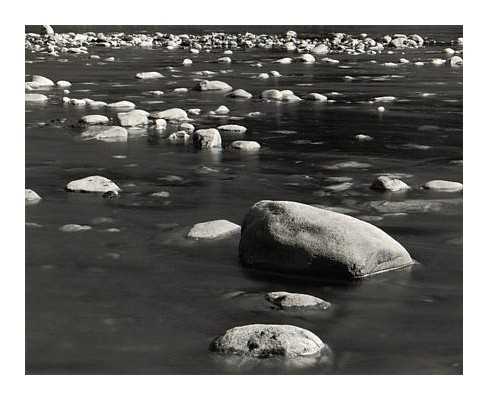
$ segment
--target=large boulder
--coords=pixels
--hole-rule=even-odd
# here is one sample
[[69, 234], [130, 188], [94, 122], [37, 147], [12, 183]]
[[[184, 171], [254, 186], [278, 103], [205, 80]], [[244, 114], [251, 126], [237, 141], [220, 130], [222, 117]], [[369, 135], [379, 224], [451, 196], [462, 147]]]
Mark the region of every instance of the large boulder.
[[202, 239], [218, 239], [236, 234], [240, 232], [240, 226], [227, 220], [215, 220], [213, 221], [205, 222], [196, 224], [191, 228], [187, 235], [188, 238], [197, 240]]
[[218, 148], [222, 147], [222, 142], [220, 134], [218, 130], [214, 128], [210, 128], [208, 129], [200, 129], [193, 132], [192, 136], [192, 140], [195, 147], [199, 149]]
[[198, 82], [195, 88], [196, 90], [205, 91], [231, 91], [232, 87], [228, 84], [224, 82], [220, 81], [213, 81], [203, 80], [199, 82]]
[[355, 279], [403, 267], [413, 262], [405, 248], [380, 229], [368, 223], [346, 215], [295, 202], [283, 201], [270, 201], [264, 200], [257, 203], [249, 210], [242, 225], [239, 253], [241, 261], [245, 266], [289, 272], [321, 275], [331, 277]]
[[27, 83], [33, 88], [44, 88], [51, 87], [55, 86], [55, 84], [51, 79], [38, 75], [33, 75], [32, 77], [32, 81]]
[[67, 184], [66, 188], [68, 191], [79, 192], [86, 192], [99, 193], [114, 192], [118, 193], [121, 189], [113, 182], [109, 179], [101, 176], [91, 176], [81, 179], [72, 181]]
[[294, 358], [304, 356], [318, 355], [325, 347], [321, 339], [311, 332], [302, 328], [290, 325], [281, 325], [254, 324], [232, 328], [224, 333], [226, 334], [214, 339], [210, 346], [210, 350], [216, 352], [231, 355], [260, 358], [282, 357], [289, 358]]
[[126, 127], [131, 127], [135, 126], [148, 125], [148, 117], [149, 113], [143, 110], [133, 110], [125, 113], [117, 113], [117, 117], [121, 126]]

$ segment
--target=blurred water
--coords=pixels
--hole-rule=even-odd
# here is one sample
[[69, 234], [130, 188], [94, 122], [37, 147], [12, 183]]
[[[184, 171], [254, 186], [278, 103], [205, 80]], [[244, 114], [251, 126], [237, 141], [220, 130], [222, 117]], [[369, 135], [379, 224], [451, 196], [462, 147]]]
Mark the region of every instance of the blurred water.
[[[36, 190], [45, 200], [26, 209], [26, 221], [41, 224], [41, 228], [26, 227], [26, 368], [28, 373], [268, 373], [457, 374], [462, 372], [462, 209], [385, 217], [373, 222], [401, 242], [419, 263], [411, 269], [381, 275], [357, 284], [341, 284], [257, 273], [239, 267], [236, 239], [211, 243], [190, 243], [183, 239], [184, 231], [197, 222], [222, 218], [240, 223], [251, 204], [262, 199], [290, 200], [352, 209], [359, 218], [382, 216], [367, 204], [374, 200], [461, 199], [463, 194], [435, 194], [417, 188], [431, 178], [462, 181], [462, 166], [450, 162], [462, 159], [462, 68], [404, 65], [391, 69], [378, 64], [404, 57], [413, 61], [444, 57], [441, 46], [374, 56], [336, 56], [347, 69], [331, 65], [271, 64], [285, 53], [253, 49], [235, 51], [230, 66], [215, 63], [221, 51], [190, 56], [185, 50], [92, 48], [89, 53], [115, 57], [116, 63], [104, 63], [81, 56], [67, 55], [67, 63], [26, 53], [26, 73], [72, 81], [71, 97], [112, 101], [128, 99], [149, 112], [175, 107], [203, 109], [193, 123], [198, 127], [213, 127], [229, 122], [247, 126], [246, 138], [262, 143], [260, 154], [195, 151], [187, 147], [171, 145], [153, 132], [132, 135], [127, 143], [107, 143], [79, 140], [80, 130], [67, 126], [88, 113], [115, 114], [60, 105], [61, 90], [50, 90], [51, 101], [43, 106], [26, 105], [26, 187]], [[250, 323], [287, 323], [310, 329], [327, 343], [335, 356], [327, 363], [299, 366], [266, 361], [241, 363], [208, 352], [209, 341], [231, 327]], [[171, 94], [173, 87], [194, 87], [195, 70], [222, 71], [214, 78], [257, 95], [267, 88], [293, 89], [300, 97], [309, 92], [340, 92], [334, 104], [280, 104], [230, 99], [220, 94], [199, 93]], [[295, 313], [273, 310], [264, 300], [264, 294], [274, 289], [310, 293], [333, 303], [333, 308], [323, 313]], [[68, 181], [94, 174], [109, 177], [123, 188], [122, 196], [114, 200], [63, 191]], [[377, 173], [410, 173], [403, 180], [416, 189], [401, 195], [383, 195], [368, 188]], [[439, 40], [453, 40], [463, 35], [460, 27], [423, 27]], [[387, 112], [380, 116], [368, 99], [386, 95], [398, 96], [399, 102], [385, 105]], [[225, 103], [239, 120], [208, 117], [207, 112]], [[369, 163], [370, 168], [333, 170], [324, 168], [345, 160]], [[335, 183], [331, 177], [351, 177], [352, 187], [339, 193], [325, 187]], [[66, 223], [91, 224], [91, 231], [68, 234], [57, 230]], [[133, 77], [138, 71], [161, 71], [167, 78], [141, 82]], [[252, 76], [277, 69], [284, 77], [262, 81]], [[63, 127], [41, 126], [37, 123], [65, 117], [69, 120]], [[406, 27], [375, 27], [380, 33], [410, 32]], [[165, 189], [172, 194], [168, 199], [155, 199], [148, 194]], [[358, 142], [352, 137], [360, 132], [374, 137], [373, 142]], [[179, 175], [184, 182], [168, 185], [161, 177]], [[167, 94], [156, 98], [143, 93], [149, 90], [163, 90]], [[180, 66], [186, 56], [195, 60], [191, 67]], [[95, 27], [63, 27], [67, 30], [88, 31]], [[253, 110], [265, 113], [259, 118], [246, 117]], [[109, 223], [97, 224], [97, 217], [110, 217]], [[250, 61], [261, 61], [263, 68], [250, 67]], [[353, 27], [350, 31], [370, 31], [364, 27]], [[358, 78], [346, 83], [344, 74]], [[410, 27], [412, 32], [424, 32], [417, 27]], [[234, 138], [223, 136], [225, 145]], [[104, 231], [115, 226], [120, 232]]]

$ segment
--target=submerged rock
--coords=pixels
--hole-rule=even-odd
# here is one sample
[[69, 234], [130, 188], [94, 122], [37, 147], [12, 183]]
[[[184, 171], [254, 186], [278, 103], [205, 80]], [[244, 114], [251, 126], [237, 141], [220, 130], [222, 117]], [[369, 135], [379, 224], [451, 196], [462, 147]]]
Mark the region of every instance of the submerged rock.
[[25, 203], [28, 204], [33, 204], [38, 202], [43, 199], [34, 191], [30, 189], [25, 189]]
[[212, 81], [204, 80], [199, 82], [198, 82], [195, 88], [196, 90], [205, 91], [231, 91], [232, 87], [228, 84], [224, 82], [220, 81]]
[[333, 277], [350, 278], [355, 279], [403, 267], [413, 262], [407, 251], [396, 241], [380, 229], [370, 224], [347, 215], [321, 209], [300, 203], [285, 201], [269, 201], [265, 200], [257, 203], [249, 210], [243, 222], [239, 247], [239, 256], [244, 266], [276, 270], [283, 272], [308, 273]]
[[238, 98], [248, 99], [252, 98], [252, 94], [242, 89], [237, 89], [228, 94], [229, 97]]
[[210, 128], [208, 129], [201, 129], [197, 130], [192, 134], [192, 138], [194, 146], [199, 149], [218, 148], [222, 147], [222, 142], [220, 134], [218, 130], [214, 128]]
[[228, 124], [226, 125], [222, 125], [217, 127], [218, 130], [223, 132], [225, 133], [244, 134], [247, 130], [247, 128], [243, 126], [234, 124]]
[[378, 212], [391, 214], [392, 213], [428, 213], [432, 212], [446, 214], [456, 214], [462, 212], [462, 199], [439, 199], [435, 200], [417, 199], [410, 199], [412, 200], [398, 201], [373, 201], [368, 204], [372, 209]]
[[327, 101], [327, 96], [317, 93], [312, 93], [314, 92], [307, 94], [305, 97], [305, 99], [315, 101], [323, 102]]
[[248, 141], [241, 140], [237, 141], [233, 141], [230, 146], [234, 149], [244, 151], [255, 151], [259, 150], [261, 146], [258, 142], [252, 141]]
[[39, 103], [43, 103], [48, 101], [48, 97], [46, 95], [35, 93], [26, 93], [25, 96], [25, 102]]
[[409, 190], [410, 188], [409, 186], [399, 179], [387, 176], [378, 176], [371, 185], [371, 189], [383, 191], [400, 191]]
[[425, 189], [448, 192], [455, 192], [462, 191], [463, 189], [463, 184], [458, 182], [449, 181], [441, 180], [433, 180], [426, 183], [422, 186]]
[[149, 72], [141, 72], [136, 74], [136, 78], [141, 79], [156, 79], [165, 77], [161, 74], [161, 73], [153, 71]]
[[107, 117], [103, 115], [92, 114], [94, 115], [89, 115], [83, 116], [80, 120], [80, 124], [91, 125], [99, 125], [108, 123], [109, 121], [108, 117]]
[[119, 192], [121, 189], [113, 182], [111, 180], [101, 176], [91, 176], [80, 179], [72, 181], [67, 184], [66, 188], [68, 191], [79, 192], [105, 193], [111, 191], [115, 192]]
[[282, 308], [315, 308], [326, 309], [330, 307], [330, 303], [327, 302], [321, 299], [307, 294], [291, 293], [283, 291], [277, 292], [271, 292], [266, 294], [266, 300]]
[[65, 232], [78, 232], [90, 230], [92, 229], [91, 226], [86, 225], [70, 224], [66, 224], [59, 228], [60, 231]]
[[318, 354], [325, 348], [324, 343], [313, 333], [305, 329], [290, 325], [279, 325], [253, 324], [251, 325], [241, 326], [230, 329], [224, 335], [217, 338], [211, 343], [210, 348], [211, 351], [232, 355], [260, 358], [282, 357], [287, 358], [294, 358], [304, 356], [310, 356]]
[[189, 142], [191, 137], [186, 131], [182, 130], [183, 131], [179, 131], [175, 132], [168, 136], [168, 140], [172, 143], [179, 144], [185, 144]]
[[92, 139], [109, 142], [120, 142], [127, 141], [128, 137], [128, 133], [126, 129], [122, 127], [118, 126], [101, 126], [96, 125], [92, 126], [89, 126], [88, 129], [81, 133], [81, 137], [85, 139]]
[[187, 235], [188, 238], [193, 239], [216, 239], [226, 237], [240, 232], [240, 226], [236, 224], [226, 220], [216, 220], [207, 222], [195, 224], [190, 230]]

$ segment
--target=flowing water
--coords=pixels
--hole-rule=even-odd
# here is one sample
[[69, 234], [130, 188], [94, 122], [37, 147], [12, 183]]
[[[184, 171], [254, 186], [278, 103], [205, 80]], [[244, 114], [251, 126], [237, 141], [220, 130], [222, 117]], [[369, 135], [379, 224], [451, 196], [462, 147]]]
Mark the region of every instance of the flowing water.
[[[462, 69], [429, 64], [430, 58], [444, 57], [442, 45], [373, 56], [332, 55], [340, 65], [271, 64], [286, 53], [259, 49], [233, 51], [231, 64], [215, 64], [222, 50], [192, 56], [194, 64], [184, 68], [180, 62], [190, 54], [184, 50], [127, 48], [121, 49], [90, 48], [90, 54], [115, 57], [116, 62], [103, 62], [69, 54], [67, 62], [26, 52], [26, 81], [32, 73], [74, 83], [68, 96], [106, 101], [131, 100], [141, 109], [153, 111], [175, 107], [203, 109], [193, 123], [198, 129], [236, 122], [249, 128], [244, 138], [258, 141], [262, 147], [258, 154], [205, 151], [170, 144], [164, 139], [173, 127], [162, 134], [149, 130], [132, 130], [127, 144], [80, 140], [80, 129], [72, 127], [82, 115], [97, 113], [116, 116], [105, 110], [96, 111], [59, 103], [63, 91], [55, 89], [45, 92], [53, 97], [46, 105], [26, 105], [26, 185], [44, 197], [40, 203], [26, 207], [26, 221], [42, 225], [26, 227], [26, 373], [234, 374], [238, 373], [343, 374], [462, 374], [462, 205], [462, 194], [437, 193], [418, 189], [428, 179], [462, 180], [462, 165], [453, 161], [462, 160]], [[250, 206], [262, 199], [288, 200], [339, 208], [380, 227], [405, 246], [418, 263], [409, 269], [388, 273], [355, 283], [340, 283], [260, 273], [239, 266], [237, 238], [203, 243], [186, 241], [184, 234], [195, 223], [221, 218], [240, 223]], [[213, 354], [207, 350], [212, 339], [232, 327], [252, 323], [292, 324], [311, 330], [329, 346], [332, 356], [321, 362], [297, 364], [271, 361], [242, 361]], [[267, 88], [291, 89], [300, 97], [309, 92], [330, 93], [336, 103], [267, 103], [257, 100], [234, 100], [219, 94], [195, 92], [172, 94], [172, 88], [195, 86], [195, 71], [214, 70], [218, 79], [257, 95]], [[275, 310], [264, 299], [265, 292], [280, 290], [312, 294], [333, 303], [331, 310], [302, 313]], [[118, 199], [104, 199], [97, 195], [65, 192], [66, 182], [91, 175], [102, 175], [115, 181], [123, 190]], [[349, 32], [407, 33], [416, 32], [443, 41], [462, 36], [462, 27], [374, 27], [350, 27]], [[404, 194], [381, 194], [368, 188], [375, 176], [382, 173], [398, 173], [414, 189]], [[377, 113], [372, 97], [394, 95], [400, 100], [385, 105], [386, 113]], [[409, 63], [392, 69], [379, 64], [401, 58], [426, 61], [422, 68]], [[426, 210], [414, 207], [415, 200], [435, 202], [441, 198], [449, 206]], [[58, 227], [71, 223], [93, 226], [88, 232], [62, 233]], [[141, 81], [133, 77], [140, 71], [161, 71], [165, 79]], [[388, 200], [400, 205], [389, 211], [371, 207], [372, 201]], [[223, 103], [231, 109], [229, 116], [216, 118], [207, 114]], [[257, 73], [278, 70], [284, 77], [259, 80], [253, 78]], [[369, 164], [360, 168], [333, 166], [346, 160]], [[57, 30], [87, 32], [95, 27], [62, 27]], [[156, 198], [149, 195], [162, 189], [171, 193], [169, 198]], [[359, 142], [353, 136], [360, 133], [374, 137], [373, 141]], [[38, 125], [56, 118], [68, 118], [65, 124]], [[166, 94], [156, 98], [143, 93], [149, 90], [163, 90]], [[282, 32], [287, 27], [255, 28], [259, 31]], [[236, 138], [223, 135], [224, 146]], [[258, 117], [246, 116], [255, 110], [264, 113]], [[249, 65], [259, 60], [262, 69]], [[179, 31], [157, 27], [153, 31]], [[344, 74], [357, 79], [345, 82]], [[333, 186], [345, 182], [352, 183], [338, 188]], [[165, 179], [172, 174], [183, 179]]]

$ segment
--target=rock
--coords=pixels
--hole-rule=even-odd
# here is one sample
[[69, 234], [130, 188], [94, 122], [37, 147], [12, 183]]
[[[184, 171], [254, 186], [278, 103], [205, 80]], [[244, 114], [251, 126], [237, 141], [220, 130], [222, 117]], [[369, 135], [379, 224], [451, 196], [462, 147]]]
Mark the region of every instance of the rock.
[[196, 90], [205, 91], [231, 91], [232, 87], [226, 83], [225, 82], [217, 81], [212, 81], [205, 80], [198, 82], [198, 83], [195, 88]]
[[359, 135], [355, 135], [354, 138], [359, 141], [369, 141], [373, 140], [373, 137], [367, 135], [361, 134], [357, 134]]
[[218, 148], [222, 146], [221, 136], [218, 130], [213, 128], [208, 129], [200, 129], [195, 131], [192, 135], [192, 140], [195, 147], [199, 149]]
[[255, 151], [259, 150], [261, 146], [258, 142], [252, 141], [233, 141], [231, 144], [231, 148], [238, 150], [245, 151]]
[[458, 66], [464, 65], [463, 64], [463, 59], [461, 57], [457, 56], [454, 56], [450, 58], [449, 62], [451, 67]]
[[126, 127], [143, 126], [148, 124], [148, 116], [147, 118], [148, 113], [143, 110], [134, 110], [124, 113], [117, 113], [117, 117], [121, 126]]
[[159, 111], [150, 113], [150, 117], [154, 119], [163, 119], [172, 121], [173, 120], [188, 120], [187, 112], [182, 109], [178, 108], [172, 108], [163, 111]]
[[148, 91], [147, 94], [154, 96], [162, 96], [164, 93], [164, 91], [158, 90], [154, 90], [152, 91]]
[[99, 115], [93, 114], [95, 115], [89, 115], [83, 116], [80, 120], [80, 124], [91, 125], [99, 125], [108, 123], [109, 121], [108, 117], [107, 117], [103, 115]]
[[463, 184], [458, 182], [449, 181], [441, 180], [433, 180], [426, 183], [422, 186], [425, 189], [448, 192], [455, 192], [462, 191], [463, 189]]
[[281, 91], [281, 97], [282, 95], [281, 101], [286, 102], [292, 102], [301, 101], [302, 99], [294, 94], [293, 91], [289, 90], [285, 90]]
[[173, 143], [178, 144], [185, 144], [189, 141], [191, 136], [185, 131], [177, 131], [168, 136], [168, 140]]
[[182, 123], [179, 128], [185, 131], [190, 134], [194, 132], [195, 130], [195, 126], [189, 123]]
[[25, 189], [25, 203], [28, 204], [33, 204], [39, 202], [42, 198], [34, 191], [30, 189]]
[[445, 64], [447, 60], [438, 58], [433, 58], [435, 59], [432, 59], [431, 63], [435, 65], [441, 65]]
[[46, 87], [50, 87], [55, 86], [54, 82], [51, 80], [45, 77], [38, 75], [32, 75], [32, 81], [28, 83], [34, 88]]
[[297, 33], [295, 31], [289, 30], [291, 31], [287, 31], [286, 34], [287, 38], [295, 38], [297, 37]]
[[56, 82], [56, 85], [61, 88], [71, 87], [73, 85], [68, 81], [61, 80]]
[[329, 52], [329, 48], [324, 44], [319, 44], [312, 49], [311, 52], [316, 55], [321, 55], [326, 54]]
[[194, 109], [188, 109], [188, 113], [192, 115], [199, 115], [201, 113], [201, 109], [197, 108], [192, 108]]
[[135, 109], [136, 105], [133, 103], [129, 101], [118, 101], [120, 102], [116, 102], [108, 104], [107, 105], [108, 108], [117, 109], [126, 109], [128, 110]]
[[299, 203], [286, 201], [265, 201], [257, 202], [249, 211], [243, 222], [239, 247], [239, 256], [244, 266], [267, 269], [274, 269], [282, 272], [309, 273], [331, 277], [355, 279], [403, 267], [413, 262], [407, 251], [396, 241], [380, 229], [370, 224], [347, 215], [325, 210]]
[[277, 292], [273, 292], [267, 293], [265, 299], [281, 308], [315, 308], [326, 309], [330, 307], [330, 303], [327, 302], [321, 299], [307, 294], [291, 293], [284, 291]]
[[165, 119], [155, 119], [155, 128], [158, 130], [162, 130], [166, 129], [167, 125], [167, 123]]
[[221, 63], [231, 63], [232, 61], [230, 57], [220, 57], [222, 58], [218, 58], [218, 62]]
[[216, 114], [221, 115], [225, 115], [229, 113], [230, 111], [230, 109], [224, 105], [220, 105], [215, 111]]
[[31, 93], [33, 94], [25, 94], [25, 102], [34, 103], [43, 103], [48, 101], [48, 97], [46, 95], [35, 93]]
[[261, 97], [264, 99], [268, 99], [277, 101], [281, 101], [282, 99], [282, 94], [280, 90], [273, 89], [270, 89], [266, 90], [261, 93]]
[[248, 99], [252, 98], [252, 94], [242, 89], [237, 89], [228, 94], [229, 97], [238, 98]]
[[164, 78], [164, 77], [161, 73], [153, 71], [149, 72], [141, 72], [136, 74], [136, 78], [141, 79], [155, 79]]
[[378, 108], [377, 106], [377, 111], [380, 113], [382, 113], [386, 111], [385, 107], [381, 106], [379, 106]]
[[322, 101], [327, 101], [327, 97], [321, 94], [312, 92], [312, 93], [307, 94], [305, 97], [305, 99], [315, 101], [324, 102]]
[[374, 102], [392, 102], [396, 100], [397, 100], [397, 98], [393, 96], [382, 96], [380, 97], [376, 97], [374, 98]]
[[290, 359], [306, 356], [318, 355], [325, 347], [324, 343], [313, 333], [305, 329], [290, 325], [253, 324], [233, 328], [225, 332], [225, 334], [215, 339], [210, 346], [210, 350], [216, 352], [231, 355], [259, 358], [263, 358], [282, 357]]
[[226, 125], [222, 125], [217, 127], [217, 128], [219, 131], [223, 131], [225, 133], [244, 134], [247, 130], [247, 128], [243, 126], [234, 124], [230, 124]]
[[188, 238], [197, 240], [202, 239], [218, 239], [236, 234], [240, 232], [240, 226], [236, 224], [226, 220], [216, 220], [212, 221], [206, 222], [196, 224], [191, 228], [187, 235]]
[[299, 58], [298, 56], [298, 60], [304, 63], [315, 63], [315, 61], [316, 61], [314, 56], [310, 54], [306, 53], [307, 54], [302, 54]]
[[286, 57], [287, 58], [282, 58], [275, 61], [274, 61], [275, 63], [286, 64], [291, 64], [293, 62], [292, 58]]
[[182, 63], [185, 66], [191, 65], [194, 62], [191, 59], [185, 58]]
[[89, 126], [88, 129], [81, 133], [81, 137], [85, 139], [92, 139], [109, 142], [120, 142], [127, 141], [128, 137], [128, 133], [126, 129], [122, 127], [118, 126], [99, 126], [95, 125], [93, 126]]
[[72, 181], [67, 184], [66, 188], [68, 191], [79, 192], [101, 193], [105, 193], [110, 191], [117, 192], [121, 190], [115, 183], [108, 179], [104, 177], [100, 176], [90, 176], [82, 179]]
[[53, 28], [49, 25], [42, 25], [42, 33], [43, 35], [54, 36], [55, 32]]
[[279, 77], [283, 76], [277, 71], [273, 70], [269, 72], [269, 75], [275, 77]]
[[151, 194], [152, 197], [164, 198], [168, 198], [170, 197], [170, 193], [166, 191], [159, 191], [161, 192], [156, 192]]
[[269, 79], [270, 77], [271, 76], [267, 73], [261, 73], [257, 75], [257, 79]]
[[394, 191], [392, 192], [408, 190], [411, 188], [409, 186], [399, 179], [386, 176], [378, 176], [371, 185], [371, 189], [383, 191]]
[[338, 169], [351, 168], [358, 168], [363, 169], [371, 167], [371, 165], [367, 163], [363, 163], [355, 161], [344, 161], [346, 162], [342, 162], [334, 164], [329, 166], [325, 166], [324, 168], [334, 170]]
[[176, 88], [172, 91], [175, 93], [186, 93], [188, 92], [188, 88]]
[[89, 230], [93, 229], [90, 226], [86, 225], [70, 224], [66, 224], [59, 228], [60, 231], [65, 232], [79, 232]]

